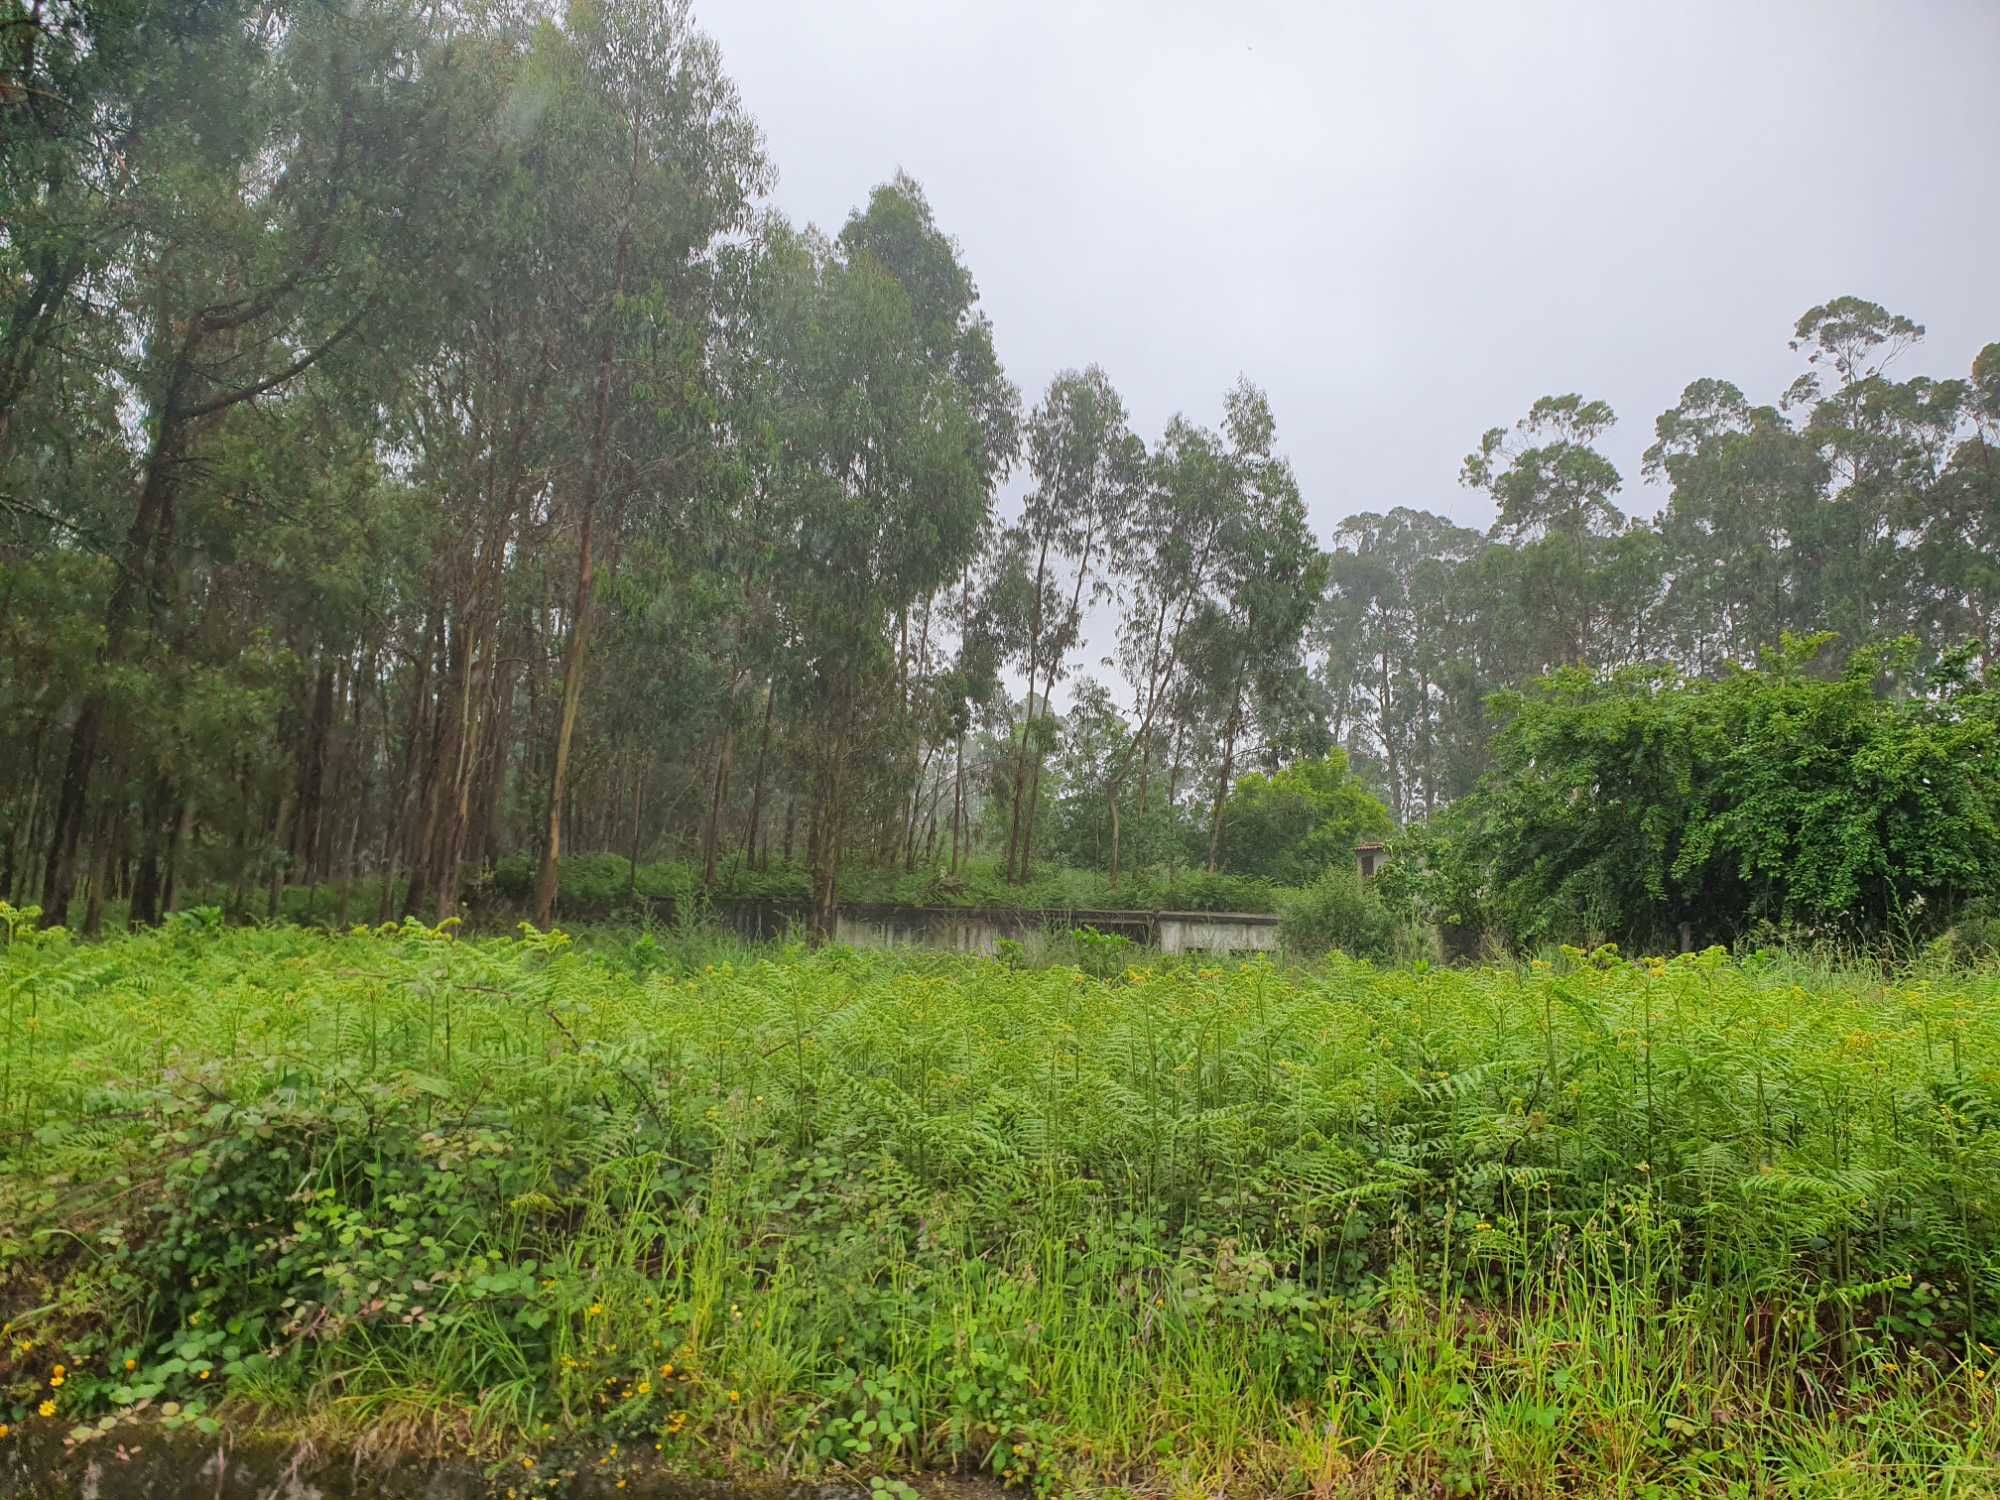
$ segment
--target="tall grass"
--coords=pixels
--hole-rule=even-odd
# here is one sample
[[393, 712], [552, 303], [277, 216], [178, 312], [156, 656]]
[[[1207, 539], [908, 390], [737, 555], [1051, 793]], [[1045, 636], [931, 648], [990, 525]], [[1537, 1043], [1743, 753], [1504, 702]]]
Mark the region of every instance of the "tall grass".
[[[1051, 1493], [1113, 1483], [1148, 1493], [1991, 1494], [2000, 1480], [1992, 1346], [2000, 1341], [2000, 979], [1744, 968], [1717, 954], [1638, 964], [1573, 952], [1522, 970], [1141, 966], [1101, 978], [937, 955], [786, 951], [688, 956], [655, 940], [581, 950], [558, 937], [467, 943], [415, 926], [340, 938], [294, 929], [204, 931], [191, 924], [95, 946], [17, 939], [2, 959], [8, 1047], [0, 1066], [0, 1419], [31, 1425], [170, 1401], [211, 1421], [217, 1390], [286, 1424], [523, 1452], [579, 1440], [641, 1442], [689, 1469], [890, 1472], [978, 1467]], [[34, 1415], [57, 1349], [71, 1369], [51, 1420]]]

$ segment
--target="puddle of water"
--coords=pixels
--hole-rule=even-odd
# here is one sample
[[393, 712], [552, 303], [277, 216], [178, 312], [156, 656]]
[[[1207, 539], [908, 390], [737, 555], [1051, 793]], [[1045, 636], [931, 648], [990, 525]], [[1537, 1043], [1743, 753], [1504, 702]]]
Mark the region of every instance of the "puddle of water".
[[[575, 1471], [553, 1460], [531, 1471], [509, 1466], [490, 1478], [483, 1466], [464, 1461], [377, 1464], [277, 1441], [248, 1440], [223, 1443], [154, 1429], [68, 1448], [57, 1438], [29, 1437], [0, 1446], [0, 1495], [10, 1500], [365, 1500], [485, 1500], [489, 1497], [561, 1497], [566, 1500], [858, 1500], [868, 1489], [841, 1485], [739, 1484], [678, 1479], [637, 1464], [589, 1464]], [[1005, 1491], [978, 1481], [940, 1480], [922, 1486], [925, 1494], [951, 1500], [997, 1500]]]

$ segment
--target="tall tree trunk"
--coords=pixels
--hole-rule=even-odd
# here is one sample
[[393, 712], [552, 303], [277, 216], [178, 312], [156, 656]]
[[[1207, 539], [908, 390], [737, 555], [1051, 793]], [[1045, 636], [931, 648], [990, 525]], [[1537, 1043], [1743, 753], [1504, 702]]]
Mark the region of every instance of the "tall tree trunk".
[[923, 863], [934, 868], [934, 858], [939, 828], [939, 810], [941, 805], [944, 782], [941, 775], [932, 781], [924, 836]]
[[965, 735], [962, 729], [957, 736], [954, 776], [954, 800], [951, 831], [952, 841], [950, 871], [955, 877], [959, 872], [963, 857], [961, 841], [966, 810], [965, 758], [964, 753]]
[[324, 658], [317, 674], [301, 766], [298, 821], [293, 841], [300, 869], [310, 883], [316, 880], [318, 873], [329, 742], [333, 729], [335, 677], [332, 659]]
[[485, 577], [475, 596], [479, 602], [473, 610], [452, 713], [454, 728], [445, 778], [440, 789], [441, 819], [431, 871], [435, 911], [440, 922], [457, 914], [459, 872], [471, 832], [475, 776], [484, 751], [486, 726], [492, 717], [499, 630], [500, 555], [505, 550], [496, 537], [490, 546]]
[[25, 808], [16, 837], [10, 845], [8, 867], [4, 881], [0, 883], [0, 892], [15, 905], [30, 905], [30, 899], [25, 893], [17, 893], [17, 881], [21, 892], [33, 884], [33, 853], [40, 822], [43, 780], [41, 769], [41, 743], [44, 726], [38, 725], [28, 758], [31, 771]]
[[441, 607], [436, 641], [438, 690], [434, 702], [425, 702], [429, 728], [422, 754], [421, 771], [408, 846], [409, 881], [402, 907], [404, 919], [419, 916], [431, 891], [440, 825], [445, 811], [447, 765], [454, 746], [460, 678], [464, 665], [465, 648], [462, 630], [452, 628]]
[[1220, 850], [1236, 744], [1242, 721], [1241, 698], [1242, 689], [1240, 676], [1226, 725], [1224, 752], [1218, 777], [1216, 795], [1212, 817], [1207, 868], [1212, 875], [1218, 871]]
[[905, 834], [904, 865], [906, 873], [914, 871], [917, 845], [924, 803], [924, 793], [930, 778], [930, 771], [936, 748], [930, 747], [924, 752], [919, 769], [912, 780], [909, 816]]
[[1011, 881], [1024, 877], [1017, 876], [1017, 855], [1023, 835], [1023, 806], [1036, 718], [1036, 678], [1040, 663], [1042, 628], [1042, 601], [1048, 546], [1044, 539], [1038, 552], [1028, 654], [1029, 666], [1022, 736], [1014, 769], [1010, 833], [1005, 862], [1005, 877]]
[[639, 754], [635, 751], [632, 758], [631, 828], [628, 883], [628, 898], [637, 899], [637, 880], [640, 864], [642, 837], [641, 803], [643, 783]]
[[855, 712], [851, 685], [845, 691], [831, 745], [818, 780], [812, 843], [808, 853], [814, 888], [812, 938], [818, 944], [829, 940], [834, 936], [838, 904], [837, 878], [844, 843], [847, 802], [844, 794]]
[[160, 913], [165, 847], [171, 837], [175, 801], [171, 784], [161, 777], [155, 780], [144, 801], [138, 833], [142, 841], [138, 866], [132, 885], [127, 917], [127, 927], [134, 930], [158, 924]]
[[244, 920], [248, 919], [247, 903], [251, 864], [249, 853], [250, 824], [246, 815], [252, 804], [252, 784], [246, 767], [239, 770], [236, 829], [233, 845], [233, 878], [228, 905], [228, 914]]
[[1031, 867], [1034, 833], [1038, 811], [1042, 758], [1038, 749], [1031, 763], [1030, 782], [1028, 792], [1027, 825], [1028, 833], [1022, 848], [1020, 878], [1024, 884], [1031, 878]]
[[97, 825], [86, 879], [87, 889], [86, 915], [82, 931], [84, 937], [94, 939], [101, 935], [103, 914], [112, 856], [113, 821], [107, 814], [100, 814], [96, 821]]
[[732, 766], [735, 736], [732, 705], [730, 722], [725, 723], [712, 784], [710, 803], [704, 823], [703, 838], [703, 867], [702, 880], [704, 887], [712, 887], [718, 878], [723, 804], [727, 797]]
[[1389, 657], [1386, 648], [1380, 653], [1378, 670], [1380, 735], [1383, 748], [1389, 795], [1389, 804], [1392, 814], [1400, 822], [1405, 814], [1404, 796], [1395, 741], [1392, 704], [1392, 681], [1389, 668]]
[[280, 796], [273, 828], [270, 849], [270, 865], [267, 896], [267, 920], [276, 921], [281, 914], [291, 827], [294, 814], [295, 798], [291, 789], [287, 788]]
[[[168, 541], [171, 537], [176, 476], [186, 427], [177, 414], [180, 393], [188, 378], [192, 343], [183, 346], [161, 407], [132, 524], [127, 533], [118, 574], [106, 606], [104, 640], [98, 655], [100, 673], [122, 662], [141, 591], [150, 573], [155, 590], [163, 585]], [[43, 889], [44, 922], [51, 926], [66, 923], [90, 794], [89, 790], [110, 701], [101, 684], [88, 691], [73, 729], [58, 796]]]
[[162, 905], [163, 916], [179, 909], [185, 878], [185, 866], [194, 826], [194, 803], [191, 796], [183, 794], [180, 799], [172, 838], [169, 842]]
[[1120, 875], [1121, 831], [1119, 800], [1122, 779], [1114, 776], [1107, 784], [1107, 803], [1109, 819], [1110, 842], [1108, 868], [1108, 883], [1111, 890], [1116, 891]]
[[753, 777], [753, 787], [744, 842], [745, 861], [755, 868], [757, 851], [756, 847], [762, 820], [766, 770], [771, 733], [773, 704], [775, 696], [775, 682], [773, 678], [767, 682], [759, 745]]
[[535, 891], [535, 924], [546, 931], [552, 924], [558, 885], [563, 812], [570, 752], [580, 698], [594, 592], [593, 527], [607, 467], [612, 380], [616, 348], [616, 308], [622, 296], [630, 244], [633, 203], [639, 180], [641, 133], [634, 120], [630, 176], [616, 249], [610, 293], [601, 312], [606, 322], [599, 356], [589, 465], [580, 507], [577, 584], [565, 651], [563, 691], [547, 809], [546, 827]]
[[535, 924], [546, 931], [552, 924], [558, 881], [563, 814], [569, 761], [581, 691], [589, 612], [593, 604], [592, 533], [592, 506], [586, 505], [580, 525], [578, 582], [565, 650], [563, 687], [548, 802], [545, 833], [535, 890]]

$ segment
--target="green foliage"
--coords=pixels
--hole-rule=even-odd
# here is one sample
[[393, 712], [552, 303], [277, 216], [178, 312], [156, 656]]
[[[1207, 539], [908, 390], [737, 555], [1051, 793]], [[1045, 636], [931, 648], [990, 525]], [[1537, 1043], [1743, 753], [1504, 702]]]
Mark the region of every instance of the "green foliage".
[[1282, 942], [1290, 952], [1315, 956], [1334, 951], [1365, 958], [1384, 959], [1391, 956], [1397, 924], [1370, 880], [1360, 878], [1350, 859], [1346, 865], [1326, 869], [1317, 879], [1286, 899], [1282, 908], [1280, 930]]
[[[1734, 939], [1758, 923], [1838, 940], [1912, 939], [1941, 931], [1963, 905], [2000, 885], [2000, 716], [1994, 696], [1968, 681], [1961, 657], [1916, 675], [1910, 646], [1857, 652], [1831, 681], [1807, 671], [1826, 640], [1812, 637], [1771, 655], [1762, 667], [1706, 682], [1660, 668], [1603, 675], [1564, 671], [1500, 702], [1508, 724], [1494, 742], [1495, 768], [1444, 820], [1429, 849], [1456, 907], [1473, 891], [1491, 921], [1517, 944], [1579, 937], [1655, 947]], [[1466, 916], [1432, 906], [1447, 921]]]
[[1123, 935], [1102, 933], [1090, 926], [1075, 929], [1070, 935], [1078, 954], [1078, 967], [1085, 973], [1100, 979], [1122, 973], [1136, 956], [1136, 946], [1130, 938]]
[[347, 936], [201, 926], [82, 947], [17, 915], [0, 963], [9, 1043], [0, 1082], [0, 1422], [96, 1437], [134, 1419], [217, 1425], [242, 1404], [320, 1432], [466, 1431], [499, 1453], [575, 1441], [658, 1446], [667, 1464], [768, 1460], [896, 1482], [921, 1466], [981, 1468], [1052, 1494], [1116, 1483], [1249, 1493], [1291, 1490], [1303, 1472], [1431, 1490], [1477, 1474], [1520, 1494], [1609, 1485], [1724, 1494], [1789, 1465], [1879, 1465], [1887, 1494], [1937, 1490], [1995, 1439], [1988, 1346], [2000, 1341], [2000, 981], [1990, 972], [1892, 980], [1705, 954], [1640, 964], [1572, 948], [1531, 971], [1096, 965], [1104, 975], [943, 957], [798, 952], [696, 968], [540, 933], [474, 945], [414, 922]]
[[[1209, 874], [1198, 870], [1150, 871], [1111, 887], [1103, 873], [1048, 867], [1025, 884], [1010, 882], [990, 864], [969, 864], [957, 875], [929, 868], [911, 873], [864, 869], [852, 870], [841, 882], [841, 899], [848, 904], [1001, 908], [1060, 912], [1098, 910], [1275, 911], [1282, 896], [1281, 888], [1259, 875]], [[700, 917], [721, 903], [760, 902], [783, 908], [804, 908], [811, 896], [809, 876], [802, 869], [776, 864], [764, 871], [732, 863], [720, 866], [716, 884], [703, 890], [697, 869], [685, 862], [665, 861], [639, 866], [635, 877], [630, 861], [612, 854], [566, 858], [560, 876], [558, 910], [572, 920], [589, 920], [646, 910], [666, 920]], [[533, 893], [534, 864], [524, 855], [499, 860], [485, 888], [513, 912]]]
[[1253, 772], [1238, 781], [1230, 802], [1223, 842], [1223, 866], [1231, 872], [1262, 876], [1288, 886], [1315, 882], [1323, 873], [1353, 866], [1356, 842], [1385, 837], [1393, 827], [1387, 810], [1350, 770], [1346, 753], [1335, 749], [1319, 759], [1299, 761], [1269, 776]]
[[[567, 857], [560, 867], [557, 904], [559, 913], [571, 920], [600, 919], [614, 914], [651, 910], [668, 919], [698, 918], [715, 903], [740, 901], [802, 904], [810, 900], [810, 879], [804, 870], [780, 864], [761, 871], [736, 863], [719, 866], [717, 883], [704, 889], [698, 867], [683, 861], [660, 861], [633, 867], [631, 861], [620, 855], [597, 854]], [[521, 854], [497, 861], [487, 885], [492, 894], [516, 909], [532, 896], [535, 874], [534, 860]]]

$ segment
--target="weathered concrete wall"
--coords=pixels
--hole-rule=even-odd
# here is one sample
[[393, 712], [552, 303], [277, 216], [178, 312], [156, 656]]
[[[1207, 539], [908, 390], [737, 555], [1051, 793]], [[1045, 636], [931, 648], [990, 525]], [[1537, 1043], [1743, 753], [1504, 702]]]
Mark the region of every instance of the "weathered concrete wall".
[[1001, 933], [998, 921], [980, 914], [912, 909], [900, 912], [875, 909], [852, 911], [844, 909], [836, 913], [834, 941], [850, 946], [861, 947], [923, 946], [989, 956], [996, 954]]
[[1124, 937], [1167, 954], [1275, 952], [1279, 946], [1277, 918], [1271, 914], [1239, 913], [1052, 911], [995, 909], [856, 907], [842, 909], [836, 916], [834, 940], [856, 947], [920, 946], [991, 956], [1003, 938], [1034, 945], [1046, 935], [1087, 928]]
[[1277, 918], [1265, 914], [1204, 913], [1158, 913], [1155, 918], [1158, 948], [1163, 954], [1275, 952], [1279, 946]]

